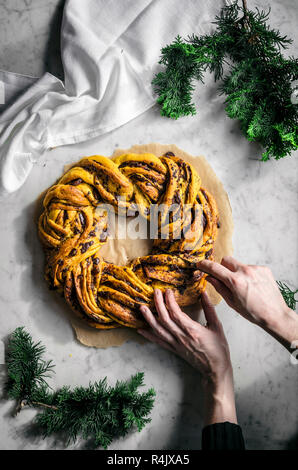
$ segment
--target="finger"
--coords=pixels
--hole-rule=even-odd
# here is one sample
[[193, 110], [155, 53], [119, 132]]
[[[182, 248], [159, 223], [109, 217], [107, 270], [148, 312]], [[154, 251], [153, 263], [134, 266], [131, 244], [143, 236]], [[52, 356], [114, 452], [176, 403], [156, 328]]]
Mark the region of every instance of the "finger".
[[222, 265], [231, 271], [236, 272], [242, 265], [243, 267], [243, 263], [240, 262], [231, 256], [226, 256], [222, 258], [221, 265]]
[[154, 298], [155, 304], [160, 322], [162, 323], [170, 333], [180, 340], [185, 337], [184, 331], [171, 319], [168, 311], [164, 303], [164, 301], [162, 293], [159, 289], [155, 289], [154, 292]]
[[223, 297], [226, 302], [231, 303], [233, 300], [233, 296], [231, 292], [228, 287], [226, 287], [224, 283], [223, 283], [217, 279], [211, 276], [207, 276], [206, 280], [212, 285], [219, 294]]
[[164, 341], [168, 342], [169, 344], [173, 345], [177, 342], [176, 341], [172, 334], [165, 329], [157, 320], [148, 307], [144, 305], [140, 306], [140, 310], [148, 324], [150, 325], [152, 329], [155, 333], [157, 335]]
[[175, 349], [170, 346], [167, 342], [163, 341], [160, 337], [156, 335], [152, 332], [148, 330], [144, 329], [138, 329], [137, 332], [150, 341], [157, 344], [166, 349], [174, 353], [176, 353]]
[[216, 262], [208, 260], [201, 260], [197, 265], [198, 269], [218, 279], [222, 282], [227, 286], [229, 286], [231, 282], [231, 280], [234, 275], [234, 273], [232, 272], [224, 266]]
[[201, 296], [201, 300], [202, 306], [208, 325], [212, 327], [212, 326], [216, 326], [220, 323], [217, 316], [215, 309], [210, 300], [206, 292], [207, 291], [204, 291]]
[[177, 325], [181, 327], [187, 334], [190, 329], [196, 328], [197, 329], [201, 327], [201, 325], [193, 320], [186, 314], [181, 310], [175, 298], [173, 290], [167, 289], [165, 295], [166, 303], [170, 316]]
[[200, 281], [202, 277], [204, 274], [204, 272], [199, 270], [197, 270], [193, 272], [193, 278], [194, 282], [196, 282]]

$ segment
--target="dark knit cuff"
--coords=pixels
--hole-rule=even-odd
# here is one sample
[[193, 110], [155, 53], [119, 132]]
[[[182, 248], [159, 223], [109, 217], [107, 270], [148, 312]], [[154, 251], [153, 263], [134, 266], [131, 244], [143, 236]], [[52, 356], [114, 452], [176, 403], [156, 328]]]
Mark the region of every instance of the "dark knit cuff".
[[228, 422], [224, 422], [222, 423], [216, 423], [205, 427], [202, 432], [202, 450], [245, 450], [245, 445], [242, 433], [241, 427], [236, 424]]

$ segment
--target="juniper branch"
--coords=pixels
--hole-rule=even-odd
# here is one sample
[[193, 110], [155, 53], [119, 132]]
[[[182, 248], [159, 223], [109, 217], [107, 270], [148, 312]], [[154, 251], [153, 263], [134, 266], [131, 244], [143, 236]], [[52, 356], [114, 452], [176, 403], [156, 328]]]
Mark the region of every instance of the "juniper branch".
[[42, 359], [45, 349], [40, 342], [34, 343], [30, 335], [22, 328], [17, 328], [11, 337], [8, 346], [6, 359], [8, 372], [8, 378], [6, 386], [7, 397], [18, 401], [17, 412], [26, 406], [38, 409], [35, 422], [43, 437], [57, 434], [64, 435], [68, 443], [76, 441], [79, 437], [90, 440], [96, 446], [107, 448], [114, 438], [123, 436], [135, 428], [139, 431], [150, 421], [149, 415], [154, 405], [155, 390], [151, 389], [141, 394], [138, 390], [143, 385], [144, 373], [137, 373], [127, 382], [118, 381], [114, 387], [108, 386], [106, 378], [86, 387], [77, 387], [72, 390], [66, 386], [56, 391], [52, 391], [45, 379], [53, 369], [53, 362]]
[[294, 290], [291, 290], [289, 286], [286, 285], [286, 284], [279, 281], [277, 281], [280, 291], [288, 307], [295, 311], [296, 307], [297, 302], [298, 304], [298, 299], [295, 297], [298, 292], [298, 289]]
[[[291, 98], [293, 92], [292, 83], [298, 79], [298, 58], [286, 58], [280, 53], [293, 41], [268, 25], [269, 12], [247, 9], [247, 1], [242, 1], [242, 8], [236, 1], [231, 5], [223, 7], [220, 13], [215, 19], [216, 30], [208, 35], [199, 36], [194, 34], [183, 41], [180, 36], [171, 44], [162, 49], [160, 63], [165, 67], [153, 78], [153, 87], [158, 96], [157, 101], [161, 107], [161, 114], [176, 119], [182, 116], [193, 115], [197, 112], [192, 97], [196, 80], [203, 82], [204, 72], [208, 70], [213, 73], [216, 81], [222, 80], [218, 91], [226, 96], [226, 111], [229, 117], [240, 121], [243, 133], [248, 140], [258, 142], [264, 147], [262, 157], [264, 161], [272, 157], [279, 160], [298, 148], [298, 107]], [[228, 64], [228, 71], [224, 72], [224, 64]]]

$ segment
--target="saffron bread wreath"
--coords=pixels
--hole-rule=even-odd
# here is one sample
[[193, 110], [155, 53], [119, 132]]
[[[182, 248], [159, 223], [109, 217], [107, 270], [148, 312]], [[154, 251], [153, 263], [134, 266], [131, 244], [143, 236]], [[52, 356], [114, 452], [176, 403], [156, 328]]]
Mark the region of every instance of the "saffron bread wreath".
[[[153, 290], [157, 287], [164, 291], [167, 287], [173, 289], [180, 307], [194, 304], [207, 285], [204, 272], [194, 280], [193, 275], [199, 261], [205, 258], [212, 259], [214, 244], [217, 235], [218, 213], [216, 203], [212, 195], [201, 187], [200, 177], [192, 166], [172, 153], [168, 152], [159, 158], [151, 153], [138, 154], [128, 153], [110, 159], [102, 156], [94, 156], [83, 158], [63, 175], [61, 179], [46, 192], [43, 203], [43, 211], [39, 219], [38, 230], [44, 249], [46, 258], [45, 277], [51, 288], [63, 292], [66, 300], [73, 310], [91, 326], [100, 329], [110, 329], [122, 326], [138, 328], [144, 325], [138, 309], [142, 303], [153, 307]], [[119, 213], [136, 210], [149, 222], [156, 204], [160, 209], [152, 251], [148, 256], [139, 257], [126, 266], [118, 266], [104, 261], [100, 253], [100, 248], [107, 240], [108, 227], [105, 212], [97, 210], [102, 203], [111, 205]]]

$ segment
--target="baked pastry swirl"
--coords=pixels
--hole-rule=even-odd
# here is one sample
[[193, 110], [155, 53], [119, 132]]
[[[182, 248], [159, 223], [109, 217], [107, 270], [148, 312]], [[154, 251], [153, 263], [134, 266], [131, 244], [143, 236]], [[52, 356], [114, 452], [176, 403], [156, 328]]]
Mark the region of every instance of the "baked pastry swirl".
[[[103, 156], [93, 156], [84, 158], [67, 171], [57, 183], [48, 189], [43, 201], [43, 210], [38, 223], [38, 232], [45, 251], [45, 276], [50, 287], [62, 292], [70, 307], [91, 326], [100, 329], [116, 328], [122, 325], [134, 328], [143, 327], [143, 321], [139, 313], [140, 304], [146, 304], [153, 308], [153, 288], [172, 288], [180, 306], [193, 305], [207, 285], [204, 272], [194, 280], [193, 275], [199, 261], [205, 258], [212, 258], [217, 231], [218, 213], [214, 197], [202, 187], [200, 178], [192, 166], [169, 151], [160, 158], [150, 153], [140, 154], [125, 154], [111, 159]], [[151, 220], [154, 208], [158, 207], [156, 231], [152, 250], [149, 255], [137, 258], [126, 266], [118, 266], [104, 261], [100, 253], [100, 248], [108, 239], [107, 216], [98, 209], [102, 203], [111, 205], [121, 215], [137, 208], [142, 217]]]

